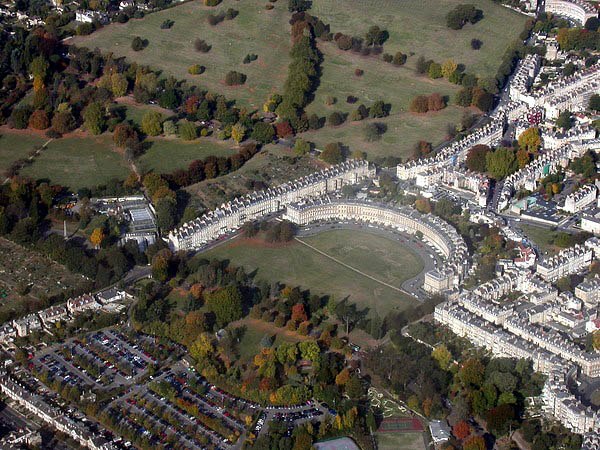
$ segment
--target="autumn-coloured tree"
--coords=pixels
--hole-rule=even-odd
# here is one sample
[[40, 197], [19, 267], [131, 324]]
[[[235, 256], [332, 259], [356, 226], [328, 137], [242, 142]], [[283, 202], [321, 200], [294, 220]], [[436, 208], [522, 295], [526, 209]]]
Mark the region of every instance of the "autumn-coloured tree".
[[485, 439], [481, 436], [473, 436], [469, 438], [463, 443], [463, 450], [486, 450], [486, 448]]
[[516, 152], [516, 156], [519, 169], [521, 169], [525, 167], [530, 161], [530, 156], [527, 150], [522, 148]]
[[194, 299], [200, 299], [202, 298], [203, 288], [202, 284], [198, 283], [194, 283], [191, 287], [190, 289], [190, 293]]
[[185, 101], [183, 107], [185, 113], [189, 115], [194, 114], [197, 112], [199, 104], [200, 104], [200, 98], [196, 95], [190, 95]]
[[440, 344], [432, 350], [431, 356], [437, 362], [441, 369], [447, 370], [452, 360], [452, 355], [448, 349], [445, 344]]
[[113, 140], [116, 145], [121, 148], [125, 148], [132, 140], [137, 140], [137, 132], [130, 125], [126, 124], [118, 124], [114, 130], [113, 136]]
[[48, 115], [45, 110], [35, 110], [31, 115], [29, 119], [29, 127], [39, 130], [43, 130], [49, 127], [50, 123]]
[[593, 332], [592, 342], [593, 344], [593, 348], [598, 351], [600, 350], [600, 330], [597, 330]]
[[59, 111], [54, 114], [51, 123], [53, 129], [59, 133], [64, 134], [69, 132], [73, 130], [76, 126], [75, 119], [70, 111]]
[[465, 386], [472, 385], [477, 386], [481, 386], [483, 379], [485, 368], [481, 362], [481, 361], [475, 358], [471, 358], [466, 360], [460, 368], [458, 374], [459, 379]]
[[409, 106], [409, 110], [412, 112], [419, 113], [427, 113], [429, 104], [428, 97], [423, 95], [419, 95], [419, 96], [414, 97]]
[[466, 165], [468, 169], [473, 171], [482, 173], [486, 171], [486, 155], [491, 152], [491, 148], [485, 145], [479, 144], [471, 148], [467, 154]]
[[99, 248], [99, 247], [105, 238], [106, 237], [103, 229], [101, 228], [95, 228], [90, 236], [89, 240], [95, 248]]
[[303, 304], [302, 303], [298, 303], [294, 305], [293, 304], [292, 311], [291, 320], [297, 323], [306, 321], [308, 318]]
[[293, 130], [289, 122], [287, 121], [281, 121], [283, 122], [279, 122], [275, 125], [276, 129], [276, 133], [278, 137], [283, 138], [293, 135]]
[[238, 144], [244, 139], [246, 132], [246, 127], [240, 123], [237, 123], [232, 127], [231, 132], [231, 136], [234, 141]]
[[452, 74], [456, 71], [458, 67], [457, 63], [450, 59], [449, 59], [442, 64], [441, 69], [442, 74], [444, 78], [449, 79]]
[[335, 377], [335, 381], [336, 385], [341, 386], [345, 386], [350, 379], [350, 373], [348, 369], [349, 368], [344, 368], [343, 370], [339, 372], [337, 376]]
[[428, 98], [428, 110], [431, 111], [438, 111], [444, 109], [446, 105], [444, 98], [438, 93], [432, 93]]
[[452, 429], [454, 436], [458, 439], [462, 440], [468, 437], [471, 433], [471, 428], [467, 422], [463, 420], [457, 423], [456, 423]]
[[535, 127], [532, 127], [522, 132], [518, 139], [518, 142], [520, 149], [525, 150], [529, 153], [535, 154], [541, 146], [542, 142], [540, 134], [539, 128]]
[[431, 213], [432, 209], [431, 205], [428, 199], [424, 198], [420, 198], [415, 201], [415, 208], [420, 212], [425, 214], [430, 213]]

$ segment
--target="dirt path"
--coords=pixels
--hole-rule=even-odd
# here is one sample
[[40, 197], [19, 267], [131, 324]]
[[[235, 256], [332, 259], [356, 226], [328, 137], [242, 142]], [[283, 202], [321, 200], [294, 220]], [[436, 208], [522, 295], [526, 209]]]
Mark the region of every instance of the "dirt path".
[[295, 237], [295, 240], [315, 251], [333, 261], [349, 269], [382, 285], [392, 289], [398, 292], [406, 294], [412, 297], [412, 294], [406, 290], [402, 289], [380, 280], [347, 264], [309, 244]]

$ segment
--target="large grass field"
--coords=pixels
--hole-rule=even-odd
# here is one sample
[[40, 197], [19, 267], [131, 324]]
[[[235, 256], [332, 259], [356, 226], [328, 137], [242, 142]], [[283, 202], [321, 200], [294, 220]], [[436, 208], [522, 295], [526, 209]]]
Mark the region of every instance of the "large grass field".
[[[289, 14], [286, 0], [272, 4], [276, 7], [269, 12], [265, 8], [266, 1], [256, 0], [226, 0], [216, 7], [204, 7], [200, 1], [190, 2], [149, 15], [143, 19], [132, 20], [125, 24], [112, 24], [88, 36], [75, 38], [71, 41], [74, 45], [100, 49], [164, 71], [164, 74], [187, 80], [211, 91], [225, 94], [228, 98], [236, 99], [241, 106], [261, 107], [271, 92], [281, 91], [287, 72], [290, 37]], [[215, 26], [210, 26], [207, 22], [208, 15], [224, 11], [232, 7], [240, 12], [234, 20], [227, 20]], [[225, 75], [232, 69], [244, 73], [248, 78], [244, 86], [228, 87], [224, 82]], [[130, 46], [133, 36], [139, 36], [149, 41], [148, 47], [139, 52], [134, 52]], [[205, 40], [212, 47], [207, 54], [194, 50], [194, 42], [197, 38]], [[187, 68], [193, 64], [201, 64], [207, 68], [204, 74], [192, 76], [187, 73]], [[258, 59], [250, 64], [242, 64], [244, 57], [250, 53], [258, 55]], [[165, 19], [174, 20], [174, 26], [166, 31], [159, 28]]]
[[[349, 121], [337, 127], [326, 126], [319, 130], [302, 133], [303, 138], [315, 143], [317, 148], [323, 149], [328, 142], [340, 142], [351, 151], [357, 150], [366, 152], [368, 160], [372, 160], [379, 157], [394, 156], [404, 159], [411, 156], [416, 144], [421, 140], [431, 142], [433, 146], [440, 144], [448, 138], [448, 126], [454, 126], [459, 123], [462, 115], [462, 108], [452, 106], [438, 112], [421, 115], [409, 113], [393, 114], [387, 118], [356, 122]], [[384, 123], [387, 127], [387, 131], [378, 141], [370, 142], [365, 139], [365, 127], [368, 122], [377, 122]]]
[[114, 178], [123, 179], [128, 175], [129, 170], [123, 156], [114, 150], [112, 143], [112, 138], [109, 134], [95, 137], [73, 137], [54, 140], [41, 153], [30, 166], [25, 167], [21, 172], [22, 175], [37, 179], [48, 179], [52, 183], [59, 184], [74, 190], [84, 187], [97, 186], [105, 183]]
[[144, 172], [152, 170], [159, 173], [167, 173], [177, 169], [186, 169], [191, 161], [204, 158], [210, 155], [221, 156], [228, 156], [236, 153], [236, 149], [231, 147], [231, 141], [225, 142], [207, 138], [200, 138], [190, 142], [174, 138], [149, 138], [150, 147], [137, 161], [138, 167]]
[[[299, 243], [293, 243], [279, 248], [268, 247], [252, 241], [237, 239], [204, 253], [205, 257], [229, 260], [232, 265], [242, 266], [251, 271], [255, 270], [257, 279], [262, 279], [300, 286], [322, 295], [334, 295], [338, 301], [347, 298], [362, 308], [368, 308], [383, 317], [392, 310], [409, 308], [417, 301], [409, 297], [359, 274], [335, 262], [310, 248]], [[305, 238], [304, 241], [335, 258], [377, 279], [395, 286], [400, 287], [403, 281], [416, 275], [422, 270], [423, 265], [419, 258], [399, 243], [382, 236], [364, 232], [349, 230], [336, 230]]]
[[49, 139], [34, 135], [28, 135], [21, 133], [16, 133], [9, 130], [2, 130], [0, 133], [0, 174], [3, 174], [6, 169], [16, 160], [27, 157], [30, 151], [44, 144]]
[[[494, 76], [506, 47], [515, 39], [523, 28], [527, 17], [505, 8], [491, 0], [475, 0], [467, 2], [460, 0], [352, 0], [341, 3], [336, 0], [318, 0], [313, 2], [311, 12], [325, 22], [331, 24], [331, 32], [340, 32], [363, 37], [371, 25], [377, 25], [389, 32], [389, 39], [384, 45], [385, 52], [393, 54], [398, 51], [408, 54], [415, 53], [408, 59], [407, 66], [412, 69], [417, 58], [421, 55], [441, 63], [450, 58], [466, 66], [466, 71], [481, 77]], [[446, 26], [446, 14], [457, 5], [464, 3], [473, 4], [483, 11], [483, 19], [474, 25], [467, 25], [461, 30], [452, 30]], [[480, 39], [483, 43], [481, 50], [472, 50], [470, 44], [473, 38]], [[371, 69], [372, 64], [365, 64], [365, 72]]]
[[374, 434], [377, 442], [377, 448], [380, 450], [424, 450], [425, 446], [422, 433], [417, 432], [413, 433], [393, 433], [389, 432], [383, 433], [378, 432]]

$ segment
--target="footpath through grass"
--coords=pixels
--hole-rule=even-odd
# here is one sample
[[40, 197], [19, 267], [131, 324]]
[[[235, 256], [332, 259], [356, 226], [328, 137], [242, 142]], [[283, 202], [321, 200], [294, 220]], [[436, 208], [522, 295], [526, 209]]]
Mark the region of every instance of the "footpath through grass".
[[[383, 317], [392, 310], [403, 310], [416, 304], [417, 300], [398, 292], [337, 263], [300, 243], [294, 243], [273, 247], [257, 241], [239, 238], [215, 248], [203, 254], [205, 258], [227, 259], [233, 266], [242, 266], [251, 271], [256, 271], [256, 278], [299, 286], [321, 295], [334, 295], [338, 302], [347, 297], [361, 308], [368, 308]], [[419, 273], [423, 266], [418, 257], [401, 244], [382, 236], [353, 230], [336, 230], [322, 233], [302, 240], [353, 267], [390, 284], [400, 287], [403, 281]]]

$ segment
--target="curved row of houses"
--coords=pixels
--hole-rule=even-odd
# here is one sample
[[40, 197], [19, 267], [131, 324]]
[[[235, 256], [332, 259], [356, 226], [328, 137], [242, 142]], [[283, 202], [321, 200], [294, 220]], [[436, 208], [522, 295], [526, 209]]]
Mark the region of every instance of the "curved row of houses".
[[437, 248], [445, 258], [444, 268], [440, 270], [435, 269], [426, 273], [424, 289], [430, 292], [440, 292], [457, 287], [469, 269], [469, 254], [466, 244], [463, 239], [453, 227], [438, 217], [429, 214], [424, 215], [409, 207], [396, 208], [391, 206], [362, 201], [348, 200], [332, 200], [328, 198], [322, 198], [311, 201], [291, 204], [287, 207], [284, 218], [299, 225], [304, 225], [316, 222], [333, 220], [368, 223], [386, 227], [413, 234], [420, 232], [424, 238]]
[[350, 160], [329, 168], [276, 187], [260, 191], [256, 191], [228, 202], [198, 218], [193, 220], [170, 232], [168, 236], [170, 247], [174, 250], [191, 250], [198, 249], [205, 245], [239, 229], [244, 223], [264, 218], [270, 214], [282, 212], [288, 204], [317, 197], [340, 190], [343, 186], [357, 183], [362, 180], [374, 177], [375, 170], [367, 161], [359, 160]]
[[544, 11], [568, 18], [576, 22], [580, 25], [584, 25], [589, 18], [598, 17], [598, 10], [591, 4], [583, 0], [545, 0]]

